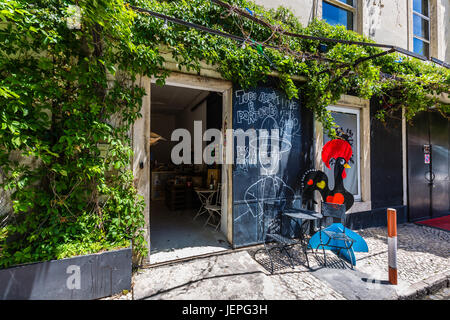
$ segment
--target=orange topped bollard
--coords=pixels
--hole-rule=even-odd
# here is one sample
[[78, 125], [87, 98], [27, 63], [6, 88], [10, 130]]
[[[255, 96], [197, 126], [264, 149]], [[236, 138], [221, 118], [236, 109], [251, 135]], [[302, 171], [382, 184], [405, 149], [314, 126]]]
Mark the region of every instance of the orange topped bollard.
[[397, 276], [397, 215], [395, 209], [388, 209], [387, 212], [388, 241], [388, 255], [389, 277], [389, 283], [395, 285], [398, 283]]

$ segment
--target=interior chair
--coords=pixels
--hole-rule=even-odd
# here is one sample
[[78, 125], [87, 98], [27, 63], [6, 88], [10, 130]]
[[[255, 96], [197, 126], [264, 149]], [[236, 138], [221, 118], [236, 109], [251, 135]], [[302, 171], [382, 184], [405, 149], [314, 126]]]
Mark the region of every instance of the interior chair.
[[196, 193], [201, 203], [201, 205], [199, 209], [193, 219], [194, 220], [200, 216], [206, 213], [208, 213], [208, 211], [206, 208], [206, 206], [210, 204], [213, 196], [214, 196], [215, 193], [207, 192], [200, 190], [198, 191], [196, 191]]
[[[320, 242], [315, 252], [321, 247], [322, 247], [324, 258], [324, 263], [327, 267], [327, 263], [325, 249], [326, 247], [336, 249], [338, 257], [342, 259], [340, 254], [342, 250], [346, 250], [349, 256], [352, 260], [352, 256], [351, 252], [354, 240], [345, 234], [346, 227], [345, 226], [345, 220], [346, 214], [345, 205], [339, 204], [321, 202], [321, 213], [323, 217], [320, 220], [319, 234]], [[337, 219], [342, 225], [344, 228], [331, 230], [324, 226], [330, 218], [334, 221]], [[355, 261], [351, 263], [352, 270]]]
[[221, 221], [221, 211], [222, 205], [221, 207], [222, 196], [221, 192], [222, 186], [221, 184], [218, 184], [217, 190], [212, 196], [211, 200], [205, 205], [205, 209], [208, 211], [209, 215], [207, 220], [206, 221], [204, 226], [209, 225], [211, 226], [217, 231], [220, 225]]

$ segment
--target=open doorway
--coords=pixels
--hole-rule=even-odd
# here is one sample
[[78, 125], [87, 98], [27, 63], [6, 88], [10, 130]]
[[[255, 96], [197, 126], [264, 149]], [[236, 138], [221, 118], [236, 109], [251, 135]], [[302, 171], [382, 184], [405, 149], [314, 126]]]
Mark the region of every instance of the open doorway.
[[[195, 89], [170, 85], [160, 86], [152, 83], [151, 90], [151, 134], [152, 138], [150, 150], [151, 158], [150, 245], [150, 263], [153, 264], [230, 249], [228, 241], [220, 225], [223, 204], [222, 193], [226, 188], [222, 182], [222, 169], [220, 164], [194, 164], [194, 122], [201, 123], [201, 135], [208, 129], [222, 129], [222, 113], [223, 109], [222, 94], [205, 90]], [[192, 163], [174, 164], [171, 154], [173, 147], [180, 142], [171, 141], [172, 132], [179, 128], [186, 129], [191, 135], [191, 155]], [[202, 142], [202, 152], [209, 142]]]

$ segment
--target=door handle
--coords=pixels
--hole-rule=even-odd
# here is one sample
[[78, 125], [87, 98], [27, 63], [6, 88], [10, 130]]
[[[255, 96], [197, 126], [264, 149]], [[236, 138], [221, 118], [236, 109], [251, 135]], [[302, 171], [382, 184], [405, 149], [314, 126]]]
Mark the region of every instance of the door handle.
[[431, 185], [435, 184], [434, 183], [435, 177], [435, 173], [431, 171], [425, 173], [425, 180], [429, 182], [428, 184]]

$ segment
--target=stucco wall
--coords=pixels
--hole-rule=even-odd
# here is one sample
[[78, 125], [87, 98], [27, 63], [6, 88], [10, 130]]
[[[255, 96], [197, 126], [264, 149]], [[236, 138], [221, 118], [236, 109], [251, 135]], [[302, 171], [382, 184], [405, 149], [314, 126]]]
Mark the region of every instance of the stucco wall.
[[408, 47], [408, 0], [362, 0], [363, 24], [363, 34], [369, 37], [379, 43], [394, 45], [407, 49]]
[[[356, 0], [357, 12], [357, 16], [355, 20], [356, 31], [361, 33], [379, 43], [394, 45], [408, 50], [412, 50], [412, 0]], [[450, 62], [450, 0], [430, 0], [432, 7], [432, 21], [431, 25], [432, 31], [433, 43], [431, 47], [431, 55], [441, 60]], [[283, 6], [291, 9], [305, 27], [311, 21], [314, 16], [321, 18], [322, 14], [322, 0], [255, 0], [256, 3], [262, 5], [267, 8], [275, 8], [279, 6]]]
[[[396, 45], [404, 48], [408, 48], [408, 37], [407, 0], [361, 0], [357, 1], [358, 10], [362, 10], [363, 17], [362, 22], [362, 28], [363, 34], [368, 36], [378, 42]], [[256, 0], [255, 2], [267, 8], [275, 8], [279, 6], [283, 6], [291, 9], [305, 27], [311, 21], [314, 16], [321, 17], [322, 14], [321, 9], [321, 0]], [[355, 26], [357, 24], [355, 16]]]
[[132, 161], [132, 169], [134, 177], [134, 183], [138, 192], [144, 199], [146, 205], [144, 210], [145, 222], [145, 238], [148, 242], [148, 249], [150, 249], [149, 234], [150, 193], [150, 137], [151, 123], [150, 119], [151, 97], [151, 80], [147, 77], [141, 76], [137, 82], [139, 86], [145, 89], [146, 94], [143, 98], [140, 112], [142, 117], [136, 120], [131, 131], [132, 137], [132, 142], [134, 155]]
[[265, 7], [266, 8], [276, 8], [282, 6], [290, 9], [300, 20], [303, 26], [307, 26], [314, 16], [314, 13], [317, 7], [317, 0], [255, 0], [255, 4], [256, 3]]
[[438, 25], [441, 26], [441, 29], [438, 36], [438, 59], [446, 61], [448, 63], [450, 63], [450, 0], [440, 0], [440, 5], [438, 13]]

